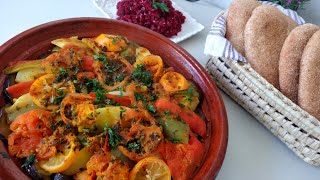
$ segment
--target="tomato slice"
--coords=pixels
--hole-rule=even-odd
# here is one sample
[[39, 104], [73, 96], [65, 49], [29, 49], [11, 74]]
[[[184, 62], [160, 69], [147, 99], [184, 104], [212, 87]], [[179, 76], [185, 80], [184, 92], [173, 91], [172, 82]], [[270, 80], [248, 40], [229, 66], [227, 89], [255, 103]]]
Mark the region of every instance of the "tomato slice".
[[86, 166], [87, 166], [87, 172], [89, 176], [93, 179], [111, 179], [124, 180], [128, 179], [129, 175], [129, 167], [127, 163], [122, 161], [118, 159], [111, 159], [111, 153], [109, 152], [107, 153], [97, 153], [91, 157]]
[[88, 71], [92, 71], [94, 70], [93, 68], [94, 58], [91, 56], [84, 56], [82, 63], [82, 67], [83, 69]]
[[43, 137], [42, 136], [41, 134], [37, 133], [35, 133], [27, 135], [21, 132], [16, 133], [15, 131], [8, 136], [8, 147], [9, 153], [11, 156], [15, 156], [19, 158], [23, 158], [28, 156], [34, 153], [38, 145], [41, 141]]
[[25, 133], [34, 133], [36, 132], [44, 135], [51, 134], [50, 126], [53, 120], [50, 112], [45, 110], [35, 109], [37, 110], [32, 110], [25, 113], [17, 117], [10, 126], [10, 130], [14, 132], [22, 131]]
[[197, 166], [199, 166], [201, 162], [204, 152], [204, 144], [199, 141], [195, 136], [191, 135], [191, 137], [188, 144], [175, 144], [171, 142], [167, 141], [164, 146], [164, 151], [159, 152], [163, 158], [164, 158], [170, 169], [173, 177], [173, 179], [178, 180], [188, 179], [193, 173]]
[[206, 125], [203, 119], [194, 112], [187, 109], [185, 109], [179, 106], [179, 105], [172, 102], [168, 99], [163, 98], [159, 98], [156, 102], [155, 105], [158, 110], [163, 111], [169, 111], [174, 114], [178, 114], [190, 127], [190, 129], [194, 132], [198, 134], [203, 138], [205, 138], [206, 134]]
[[52, 134], [52, 130], [49, 128], [52, 123], [53, 119], [50, 112], [43, 110], [32, 110], [17, 117], [15, 121], [10, 125], [10, 130], [13, 131], [9, 136], [8, 139], [9, 151], [10, 155], [15, 156], [19, 158], [26, 157], [31, 154], [34, 153], [37, 147], [41, 142], [44, 137]]
[[13, 98], [18, 98], [24, 94], [28, 93], [32, 84], [35, 81], [29, 81], [27, 82], [23, 82], [16, 84], [13, 85], [7, 88], [6, 90], [10, 95]]
[[79, 72], [78, 74], [77, 72], [76, 78], [77, 76], [77, 80], [82, 81], [86, 78], [89, 79], [94, 79], [96, 75], [94, 74], [96, 73], [90, 72]]

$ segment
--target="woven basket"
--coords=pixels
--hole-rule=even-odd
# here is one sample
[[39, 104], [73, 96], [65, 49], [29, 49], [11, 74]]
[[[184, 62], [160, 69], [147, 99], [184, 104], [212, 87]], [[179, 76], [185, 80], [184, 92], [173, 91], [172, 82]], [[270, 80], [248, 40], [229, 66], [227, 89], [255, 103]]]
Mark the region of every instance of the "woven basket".
[[264, 125], [268, 129], [283, 142], [301, 158], [308, 163], [313, 165], [320, 166], [320, 122], [314, 117], [299, 107], [275, 88], [263, 78], [247, 64], [236, 62], [232, 60], [220, 57], [211, 57], [206, 64], [206, 69], [219, 87]]

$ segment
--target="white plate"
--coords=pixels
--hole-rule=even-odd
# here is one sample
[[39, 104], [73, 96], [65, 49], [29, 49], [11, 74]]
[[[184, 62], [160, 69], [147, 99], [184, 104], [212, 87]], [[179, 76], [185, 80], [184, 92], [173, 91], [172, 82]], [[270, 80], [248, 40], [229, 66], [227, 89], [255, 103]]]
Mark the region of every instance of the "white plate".
[[[172, 0], [172, 4], [175, 9], [179, 11], [186, 17], [185, 21], [182, 25], [182, 29], [177, 35], [170, 38], [173, 42], [177, 43], [182, 41], [194, 35], [204, 29], [204, 26], [198, 22], [186, 12], [174, 2]], [[94, 3], [97, 8], [108, 18], [115, 19], [119, 16], [116, 15], [117, 10], [116, 5], [120, 0], [93, 0]]]

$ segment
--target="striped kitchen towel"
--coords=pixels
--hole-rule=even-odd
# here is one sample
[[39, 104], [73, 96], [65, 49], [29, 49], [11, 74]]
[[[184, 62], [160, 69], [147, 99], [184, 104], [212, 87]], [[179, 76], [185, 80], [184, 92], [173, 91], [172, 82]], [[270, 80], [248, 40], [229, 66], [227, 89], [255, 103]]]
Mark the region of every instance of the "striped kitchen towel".
[[[236, 50], [229, 41], [225, 38], [226, 30], [226, 19], [228, 11], [226, 11], [226, 12], [220, 15], [213, 23], [207, 37], [204, 52], [205, 54], [217, 57], [222, 57], [230, 59], [241, 62], [246, 62], [246, 59], [238, 52]], [[304, 19], [297, 14], [297, 12], [289, 9], [286, 9], [279, 5], [268, 1], [262, 1], [262, 4], [271, 5], [275, 6], [276, 7], [285, 14], [294, 20], [296, 23], [300, 25], [305, 23]]]

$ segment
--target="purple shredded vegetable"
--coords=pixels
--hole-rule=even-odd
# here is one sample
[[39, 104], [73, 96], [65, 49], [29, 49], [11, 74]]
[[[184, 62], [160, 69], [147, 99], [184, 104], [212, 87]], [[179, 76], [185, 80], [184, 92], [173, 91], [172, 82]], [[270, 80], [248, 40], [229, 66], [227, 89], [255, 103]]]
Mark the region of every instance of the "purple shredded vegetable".
[[[122, 20], [136, 24], [146, 27], [163, 35], [167, 37], [171, 37], [178, 34], [181, 31], [182, 25], [185, 21], [185, 16], [179, 11], [175, 10], [172, 6], [172, 2], [169, 0], [122, 0], [117, 5], [117, 10], [118, 20]], [[166, 6], [166, 11], [159, 7], [155, 7], [154, 3], [159, 3]]]

